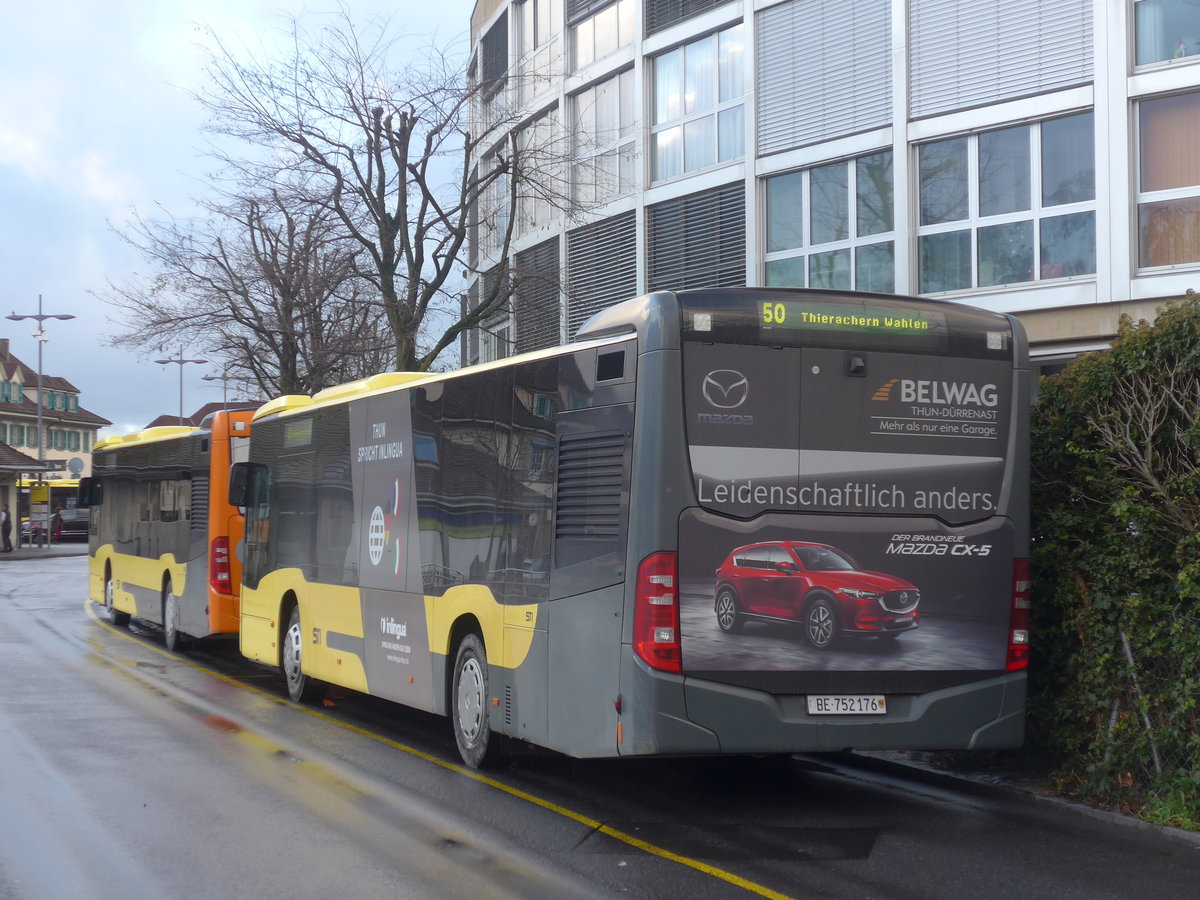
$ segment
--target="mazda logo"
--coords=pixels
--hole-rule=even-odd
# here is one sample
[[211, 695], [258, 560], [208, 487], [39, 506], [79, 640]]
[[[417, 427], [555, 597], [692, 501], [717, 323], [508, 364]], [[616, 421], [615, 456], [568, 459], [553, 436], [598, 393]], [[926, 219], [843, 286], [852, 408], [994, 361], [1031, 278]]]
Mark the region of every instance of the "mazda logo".
[[703, 395], [710, 405], [720, 409], [735, 409], [744, 404], [748, 398], [749, 390], [749, 380], [741, 373], [734, 370], [723, 369], [710, 371], [704, 378], [702, 387]]

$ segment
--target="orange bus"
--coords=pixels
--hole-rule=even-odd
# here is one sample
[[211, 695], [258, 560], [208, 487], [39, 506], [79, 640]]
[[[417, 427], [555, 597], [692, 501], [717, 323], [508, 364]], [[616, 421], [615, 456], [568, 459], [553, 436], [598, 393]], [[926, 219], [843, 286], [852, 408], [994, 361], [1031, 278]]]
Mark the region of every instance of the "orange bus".
[[79, 505], [89, 507], [89, 594], [92, 601], [104, 606], [111, 623], [125, 626], [133, 616], [162, 625], [166, 647], [181, 650], [190, 639], [239, 632], [241, 566], [234, 549], [243, 534], [244, 518], [238, 508], [228, 504], [227, 487], [230, 465], [248, 458], [250, 426], [254, 408], [217, 411], [198, 427], [170, 426], [152, 428], [130, 435], [104, 438], [93, 447], [93, 475], [80, 481]]

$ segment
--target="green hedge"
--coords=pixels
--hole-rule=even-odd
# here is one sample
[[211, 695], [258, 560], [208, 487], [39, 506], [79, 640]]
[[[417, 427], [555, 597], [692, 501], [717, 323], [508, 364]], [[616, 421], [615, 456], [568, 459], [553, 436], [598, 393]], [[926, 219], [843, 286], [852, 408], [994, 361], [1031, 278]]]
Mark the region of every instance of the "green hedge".
[[1183, 302], [1160, 310], [1155, 323], [1124, 321], [1109, 353], [1083, 355], [1064, 373], [1043, 379], [1032, 417], [1034, 579], [1034, 654], [1030, 672], [1030, 750], [1052, 763], [1064, 791], [1136, 812], [1155, 822], [1200, 828], [1200, 483], [1200, 300], [1190, 293]]

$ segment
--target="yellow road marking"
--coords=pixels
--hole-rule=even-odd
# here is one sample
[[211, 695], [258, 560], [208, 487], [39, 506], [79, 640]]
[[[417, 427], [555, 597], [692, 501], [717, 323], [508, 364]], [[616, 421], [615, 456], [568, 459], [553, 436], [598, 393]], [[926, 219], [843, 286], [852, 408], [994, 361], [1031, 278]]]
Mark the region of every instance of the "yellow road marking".
[[85, 602], [85, 611], [96, 623], [115, 634], [139, 644], [156, 653], [241, 689], [291, 707], [342, 729], [377, 742], [485, 785], [582, 825], [636, 849], [692, 869], [770, 900], [794, 900], [790, 895], [786, 895], [725, 870], [673, 852], [648, 842], [570, 809], [499, 781], [472, 769], [443, 760], [433, 755], [328, 715], [316, 709], [292, 702], [272, 692], [250, 685], [166, 650], [138, 640], [131, 634], [102, 620], [97, 616], [90, 599]]

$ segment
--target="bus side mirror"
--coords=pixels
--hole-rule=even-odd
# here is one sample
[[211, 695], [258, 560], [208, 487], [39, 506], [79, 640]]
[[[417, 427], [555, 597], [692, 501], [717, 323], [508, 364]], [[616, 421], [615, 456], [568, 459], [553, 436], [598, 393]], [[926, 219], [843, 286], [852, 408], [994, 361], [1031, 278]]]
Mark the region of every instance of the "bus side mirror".
[[230, 505], [244, 509], [252, 505], [255, 482], [265, 474], [266, 467], [260, 463], [238, 462], [233, 464], [230, 470], [229, 480], [228, 501]]
[[80, 480], [77, 491], [76, 508], [88, 508], [92, 506], [101, 506], [103, 497], [103, 485], [99, 480], [92, 477], [87, 477]]

